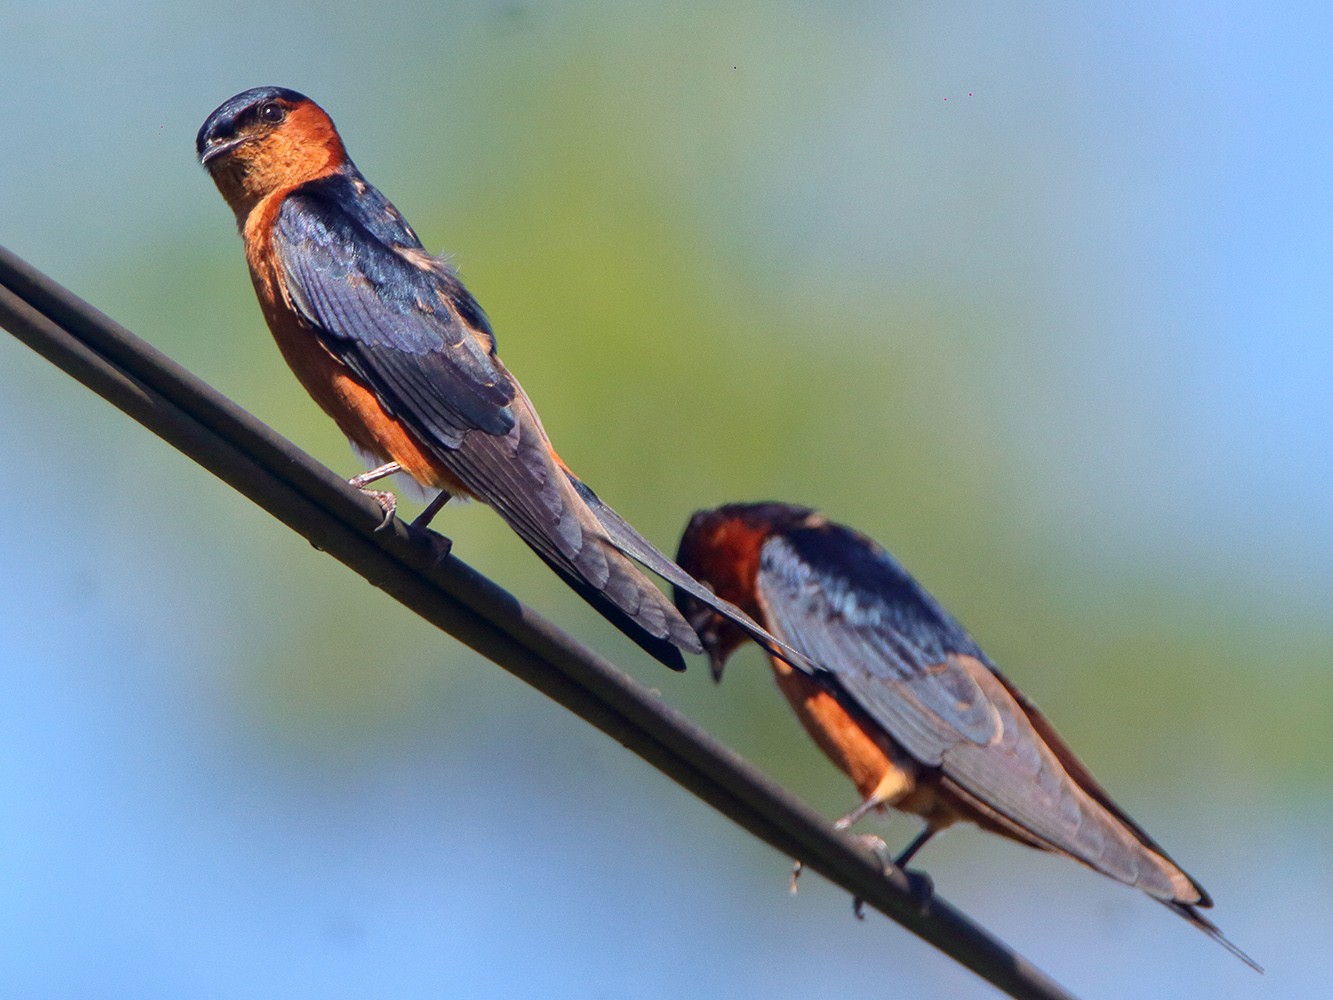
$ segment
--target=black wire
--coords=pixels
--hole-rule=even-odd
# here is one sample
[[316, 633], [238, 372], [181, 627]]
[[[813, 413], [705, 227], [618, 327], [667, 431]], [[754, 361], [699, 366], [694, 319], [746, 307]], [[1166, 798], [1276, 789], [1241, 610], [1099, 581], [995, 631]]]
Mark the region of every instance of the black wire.
[[453, 556], [433, 567], [434, 553], [411, 538], [399, 522], [376, 534], [383, 513], [377, 504], [196, 377], [4, 248], [0, 248], [0, 326], [398, 601], [605, 732], [754, 835], [828, 878], [1013, 997], [1046, 1000], [1071, 997], [1058, 984], [937, 896], [921, 900], [902, 871], [883, 871], [881, 861], [657, 696]]

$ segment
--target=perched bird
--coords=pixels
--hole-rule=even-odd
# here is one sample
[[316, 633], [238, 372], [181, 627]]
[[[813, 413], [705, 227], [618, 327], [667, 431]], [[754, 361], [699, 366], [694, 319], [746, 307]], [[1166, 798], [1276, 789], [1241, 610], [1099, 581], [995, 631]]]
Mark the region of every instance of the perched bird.
[[[208, 115], [196, 138], [197, 155], [235, 215], [260, 306], [285, 360], [314, 400], [377, 468], [351, 480], [358, 488], [399, 471], [440, 494], [415, 524], [421, 528], [450, 497], [477, 498], [494, 508], [535, 552], [591, 605], [651, 654], [673, 669], [685, 669], [680, 651], [701, 652], [700, 640], [663, 593], [626, 558], [631, 557], [735, 622], [771, 651], [804, 663], [745, 616], [697, 584], [599, 499], [560, 460], [526, 394], [496, 355], [495, 337], [482, 310], [446, 262], [429, 254], [399, 212], [354, 166], [330, 117], [309, 98], [286, 88], [262, 87], [236, 95]], [[396, 503], [390, 494], [374, 493], [385, 506], [387, 524]]]
[[[1037, 708], [995, 667], [967, 632], [885, 550], [869, 538], [805, 508], [778, 503], [733, 504], [694, 515], [682, 538], [676, 559], [684, 569], [819, 664], [813, 672], [773, 659], [777, 684], [814, 741], [854, 782], [863, 802], [838, 823], [843, 829], [871, 810], [888, 806], [923, 817], [925, 827], [896, 860], [900, 868], [937, 831], [962, 819], [1035, 848], [1063, 854], [1103, 874], [1140, 889], [1191, 922], [1255, 969], [1260, 968], [1198, 911], [1212, 900], [1108, 795]], [[746, 636], [690, 593], [677, 591], [676, 604], [700, 635], [719, 681], [727, 659]]]

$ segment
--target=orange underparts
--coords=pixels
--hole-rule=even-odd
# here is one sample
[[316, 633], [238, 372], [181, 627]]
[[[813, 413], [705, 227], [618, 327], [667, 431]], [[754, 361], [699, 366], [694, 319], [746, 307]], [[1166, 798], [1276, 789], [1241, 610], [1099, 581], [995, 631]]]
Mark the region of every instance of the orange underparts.
[[882, 729], [858, 712], [850, 711], [824, 685], [779, 659], [770, 657], [778, 686], [808, 733], [835, 765], [852, 779], [863, 801], [871, 801], [921, 816], [934, 828], [943, 828], [961, 817], [957, 806], [939, 787], [932, 774], [909, 757]]
[[386, 412], [372, 390], [324, 347], [310, 330], [286, 309], [270, 306], [262, 292], [260, 296], [269, 325], [284, 359], [313, 399], [337, 424], [344, 434], [362, 450], [385, 461], [395, 461], [416, 481], [425, 486], [444, 490], [455, 496], [472, 497], [471, 492], [441, 464], [410, 430]]

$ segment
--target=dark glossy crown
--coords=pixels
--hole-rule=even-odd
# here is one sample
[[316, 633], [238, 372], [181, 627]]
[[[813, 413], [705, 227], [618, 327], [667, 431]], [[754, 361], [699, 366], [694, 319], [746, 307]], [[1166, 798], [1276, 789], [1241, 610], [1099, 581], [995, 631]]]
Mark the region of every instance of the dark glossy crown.
[[208, 142], [233, 136], [239, 128], [256, 115], [259, 106], [270, 100], [278, 100], [293, 106], [310, 101], [303, 94], [286, 88], [270, 86], [250, 89], [232, 97], [215, 109], [206, 119], [197, 134], [196, 147], [197, 155], [202, 157]]

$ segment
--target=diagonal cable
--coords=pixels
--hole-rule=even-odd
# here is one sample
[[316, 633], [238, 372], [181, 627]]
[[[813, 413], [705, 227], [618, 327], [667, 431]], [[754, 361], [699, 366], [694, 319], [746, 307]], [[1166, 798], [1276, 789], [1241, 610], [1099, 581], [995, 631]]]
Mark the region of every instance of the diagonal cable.
[[702, 800], [785, 855], [795, 857], [1013, 997], [1035, 1000], [1070, 1000], [1070, 993], [936, 895], [924, 900], [913, 895], [908, 879], [897, 868], [885, 872], [875, 854], [834, 829], [826, 820], [654, 694], [454, 556], [433, 567], [434, 553], [412, 539], [400, 522], [379, 533], [380, 506], [173, 361], [0, 246], [0, 326], [396, 600], [614, 738]]

